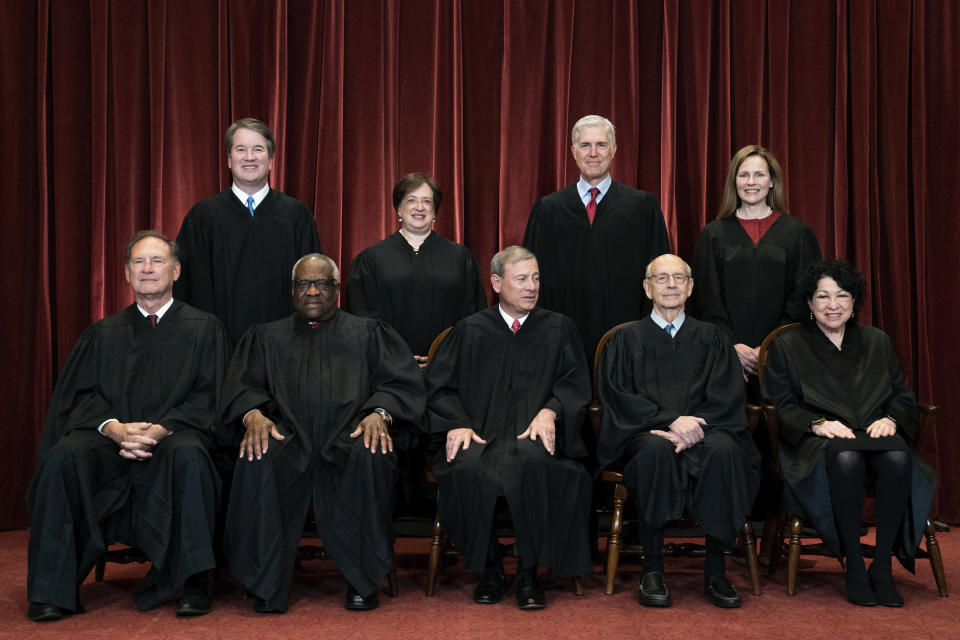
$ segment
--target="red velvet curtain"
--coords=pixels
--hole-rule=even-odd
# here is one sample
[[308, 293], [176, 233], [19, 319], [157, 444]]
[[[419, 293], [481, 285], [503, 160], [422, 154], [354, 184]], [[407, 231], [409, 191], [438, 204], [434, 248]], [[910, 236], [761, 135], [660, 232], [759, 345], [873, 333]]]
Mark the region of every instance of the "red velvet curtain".
[[389, 192], [398, 176], [418, 169], [435, 175], [445, 191], [437, 230], [471, 247], [483, 265], [497, 249], [520, 241], [532, 201], [577, 178], [569, 147], [569, 128], [581, 114], [604, 113], [618, 126], [614, 178], [658, 195], [677, 252], [689, 258], [699, 230], [715, 214], [730, 155], [746, 143], [771, 147], [786, 171], [790, 211], [814, 227], [826, 254], [849, 258], [862, 269], [871, 287], [863, 318], [892, 334], [908, 380], [922, 399], [943, 404], [937, 430], [924, 453], [940, 470], [937, 511], [944, 520], [960, 521], [960, 438], [951, 428], [960, 413], [953, 399], [960, 379], [953, 364], [960, 342], [953, 324], [960, 315], [960, 281], [954, 257], [960, 242], [957, 166], [960, 8], [950, 0], [677, 0], [647, 1], [341, 0], [213, 1], [0, 0], [0, 124], [7, 163], [0, 247], [14, 266], [3, 279], [5, 338], [0, 345], [0, 405], [11, 411], [0, 473], [0, 529], [27, 524], [23, 496], [35, 466], [35, 446], [53, 383], [77, 336], [88, 324], [130, 303], [122, 271], [121, 248], [136, 229], [151, 227], [174, 236], [191, 204], [229, 185], [221, 134], [233, 119], [253, 114], [271, 124], [279, 144], [271, 185], [312, 204], [324, 249], [346, 269], [355, 254], [396, 228]]

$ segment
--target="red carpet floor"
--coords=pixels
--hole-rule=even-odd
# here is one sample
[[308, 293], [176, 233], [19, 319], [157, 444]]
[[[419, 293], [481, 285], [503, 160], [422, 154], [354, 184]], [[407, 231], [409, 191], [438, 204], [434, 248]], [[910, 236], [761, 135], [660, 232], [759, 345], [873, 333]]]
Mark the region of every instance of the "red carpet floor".
[[636, 565], [626, 565], [618, 576], [616, 595], [604, 596], [599, 569], [585, 580], [585, 596], [576, 598], [569, 582], [554, 584], [547, 590], [548, 608], [539, 612], [520, 612], [514, 607], [512, 591], [499, 606], [473, 605], [471, 596], [477, 577], [458, 565], [441, 576], [435, 598], [424, 597], [427, 539], [402, 539], [397, 542], [400, 596], [394, 600], [381, 591], [381, 608], [372, 612], [347, 612], [341, 607], [346, 584], [330, 562], [309, 561], [295, 573], [290, 612], [277, 616], [257, 615], [229, 576], [221, 579], [214, 613], [197, 619], [176, 619], [171, 602], [146, 613], [137, 611], [130, 592], [146, 571], [146, 565], [108, 565], [104, 582], [94, 583], [92, 575], [79, 591], [87, 613], [54, 623], [36, 624], [26, 621], [26, 531], [0, 531], [0, 638], [108, 638], [112, 640], [180, 638], [248, 640], [318, 638], [345, 638], [402, 640], [408, 638], [526, 638], [632, 638], [642, 635], [654, 638], [844, 638], [960, 638], [960, 531], [939, 535], [952, 597], [939, 598], [928, 562], [919, 562], [916, 577], [895, 566], [895, 575], [907, 605], [902, 609], [853, 607], [843, 599], [843, 578], [836, 560], [804, 558], [796, 597], [785, 596], [785, 572], [772, 577], [762, 573], [763, 596], [750, 596], [745, 570], [736, 560], [728, 560], [728, 574], [745, 598], [741, 610], [719, 610], [704, 601], [699, 560], [667, 558], [667, 578], [675, 606], [667, 610], [652, 610], [639, 607], [635, 600]]

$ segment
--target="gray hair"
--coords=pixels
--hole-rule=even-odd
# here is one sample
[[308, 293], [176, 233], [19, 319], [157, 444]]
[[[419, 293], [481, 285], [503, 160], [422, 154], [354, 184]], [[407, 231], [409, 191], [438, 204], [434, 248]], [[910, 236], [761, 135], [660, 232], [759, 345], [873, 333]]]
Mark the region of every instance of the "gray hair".
[[226, 151], [228, 155], [231, 153], [235, 132], [241, 128], [253, 131], [263, 136], [266, 140], [268, 155], [270, 158], [274, 157], [275, 151], [275, 140], [272, 132], [268, 126], [263, 122], [255, 118], [249, 117], [238, 120], [230, 125], [225, 133], [225, 140]]
[[323, 254], [317, 253], [313, 253], [302, 256], [294, 265], [291, 274], [291, 281], [296, 280], [296, 272], [300, 264], [309, 260], [318, 259], [326, 262], [331, 267], [333, 279], [339, 283], [339, 270], [337, 264], [329, 257]]
[[510, 263], [518, 262], [536, 258], [535, 253], [523, 247], [514, 245], [505, 248], [496, 254], [491, 261], [491, 273], [503, 279], [505, 272], [505, 266]]
[[606, 130], [608, 139], [610, 146], [616, 146], [616, 138], [615, 127], [607, 118], [597, 115], [588, 115], [581, 118], [574, 124], [571, 134], [571, 140], [573, 145], [577, 144], [580, 136], [580, 132], [583, 128], [590, 127], [602, 127]]
[[180, 262], [180, 255], [179, 248], [175, 242], [170, 240], [163, 234], [157, 231], [151, 230], [141, 230], [134, 234], [126, 246], [125, 253], [125, 263], [130, 263], [134, 246], [142, 240], [150, 237], [155, 238], [167, 243], [173, 258], [175, 262]]
[[651, 261], [647, 266], [645, 272], [645, 278], [649, 278], [653, 275], [651, 267], [658, 260], [665, 257], [673, 257], [680, 261], [684, 267], [685, 273], [688, 277], [692, 277], [692, 270], [688, 263], [678, 256], [671, 254], [662, 254]]

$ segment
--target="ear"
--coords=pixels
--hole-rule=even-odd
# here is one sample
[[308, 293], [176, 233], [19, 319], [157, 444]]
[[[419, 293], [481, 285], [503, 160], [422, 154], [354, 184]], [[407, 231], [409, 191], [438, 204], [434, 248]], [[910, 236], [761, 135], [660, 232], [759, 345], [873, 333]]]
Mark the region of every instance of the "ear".
[[501, 292], [502, 284], [501, 278], [495, 274], [491, 274], [491, 285], [494, 292], [498, 294]]
[[179, 262], [175, 262], [175, 264], [173, 272], [173, 279], [175, 282], [179, 279], [181, 272], [181, 263]]
[[653, 299], [652, 291], [652, 287], [648, 279], [644, 279], [642, 282], [645, 293], [648, 299]]
[[127, 262], [124, 269], [126, 282], [132, 284], [132, 275], [130, 263], [131, 262]]

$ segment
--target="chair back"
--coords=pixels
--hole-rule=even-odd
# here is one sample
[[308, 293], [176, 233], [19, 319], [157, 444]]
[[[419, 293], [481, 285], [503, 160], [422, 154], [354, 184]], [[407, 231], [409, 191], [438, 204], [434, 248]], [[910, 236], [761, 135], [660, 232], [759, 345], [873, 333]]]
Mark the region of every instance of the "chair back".
[[443, 341], [452, 329], [452, 326], [442, 331], [433, 341], [428, 351], [426, 365], [429, 366], [429, 364], [432, 360], [436, 352]]
[[761, 345], [759, 350], [757, 367], [759, 380], [762, 382], [767, 353], [770, 345], [775, 338], [782, 334], [792, 330], [800, 326], [800, 322], [794, 322], [777, 328], [772, 331], [766, 336]]
[[638, 321], [629, 321], [617, 325], [606, 332], [600, 340], [596, 349], [593, 365], [592, 388], [592, 398], [588, 407], [588, 412], [595, 441], [598, 438], [602, 422], [603, 409], [599, 399], [597, 388], [598, 369], [609, 340], [615, 333], [624, 328], [636, 323]]

